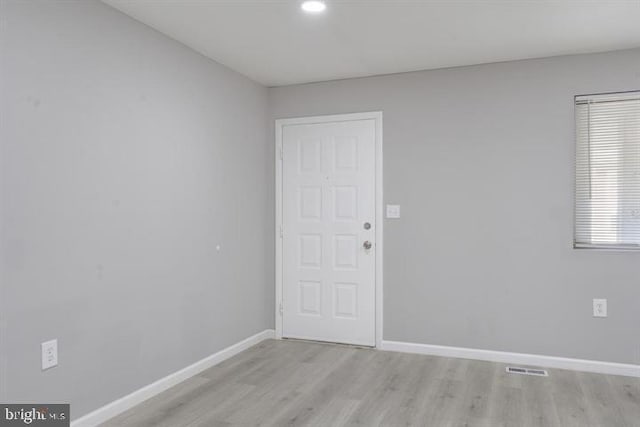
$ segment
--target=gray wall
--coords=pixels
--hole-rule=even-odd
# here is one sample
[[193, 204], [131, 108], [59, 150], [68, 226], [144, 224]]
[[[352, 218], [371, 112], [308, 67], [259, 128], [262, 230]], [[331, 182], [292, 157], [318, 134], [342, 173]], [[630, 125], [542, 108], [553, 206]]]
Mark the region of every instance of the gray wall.
[[[274, 309], [266, 306], [273, 279], [267, 281], [265, 248], [273, 247], [265, 232], [273, 227], [263, 216], [272, 194], [266, 184], [268, 173], [267, 102], [266, 89], [194, 52], [97, 1], [2, 1], [1, 104], [1, 154], [2, 343], [1, 401], [71, 402], [73, 419], [270, 326]], [[54, 338], [59, 340], [59, 366], [43, 373], [40, 369], [40, 342]]]
[[[505, 63], [277, 88], [269, 89], [270, 119], [300, 116], [378, 110], [384, 111], [384, 202], [402, 205], [402, 219], [385, 221], [384, 339], [640, 364], [640, 253], [572, 250], [574, 137], [573, 96], [579, 94], [640, 89], [640, 49], [620, 52]], [[592, 319], [593, 297], [609, 298], [609, 318]]]

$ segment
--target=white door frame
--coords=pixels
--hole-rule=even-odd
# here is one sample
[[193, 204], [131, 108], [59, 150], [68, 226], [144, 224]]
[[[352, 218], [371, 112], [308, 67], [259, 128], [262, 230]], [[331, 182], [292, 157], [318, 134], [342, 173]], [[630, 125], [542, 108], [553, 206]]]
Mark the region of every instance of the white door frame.
[[276, 238], [275, 275], [275, 326], [277, 339], [282, 339], [283, 321], [282, 311], [283, 297], [283, 241], [282, 236], [283, 208], [283, 198], [282, 139], [284, 127], [292, 125], [325, 123], [346, 121], [367, 120], [374, 120], [375, 124], [375, 221], [376, 227], [375, 236], [375, 344], [377, 348], [381, 348], [383, 336], [383, 157], [382, 112], [364, 112], [345, 114], [281, 119], [275, 120], [275, 187], [276, 191], [275, 234]]

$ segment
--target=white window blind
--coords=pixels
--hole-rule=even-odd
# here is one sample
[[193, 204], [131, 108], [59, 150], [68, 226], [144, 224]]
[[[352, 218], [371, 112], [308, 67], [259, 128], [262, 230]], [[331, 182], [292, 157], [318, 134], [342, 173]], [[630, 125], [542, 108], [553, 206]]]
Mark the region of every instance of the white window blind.
[[640, 249], [640, 91], [615, 94], [579, 96], [575, 97], [576, 131], [577, 142], [576, 153], [575, 225], [574, 248], [607, 248]]

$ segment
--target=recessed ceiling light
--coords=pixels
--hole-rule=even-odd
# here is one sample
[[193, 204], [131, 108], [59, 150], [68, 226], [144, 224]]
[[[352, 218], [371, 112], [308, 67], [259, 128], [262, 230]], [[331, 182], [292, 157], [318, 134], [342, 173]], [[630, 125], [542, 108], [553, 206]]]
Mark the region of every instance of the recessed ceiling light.
[[307, 0], [302, 2], [301, 7], [303, 11], [310, 13], [319, 13], [323, 12], [326, 8], [326, 5], [324, 1], [318, 0]]

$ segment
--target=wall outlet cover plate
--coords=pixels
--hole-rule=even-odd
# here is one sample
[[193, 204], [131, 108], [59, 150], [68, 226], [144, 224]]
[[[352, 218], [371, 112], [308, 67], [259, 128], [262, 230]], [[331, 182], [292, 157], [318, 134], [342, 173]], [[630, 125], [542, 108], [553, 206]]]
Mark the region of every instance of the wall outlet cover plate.
[[58, 365], [58, 358], [57, 339], [41, 343], [42, 363], [42, 370], [45, 370], [54, 367]]
[[607, 317], [607, 300], [605, 299], [593, 299], [593, 317]]

